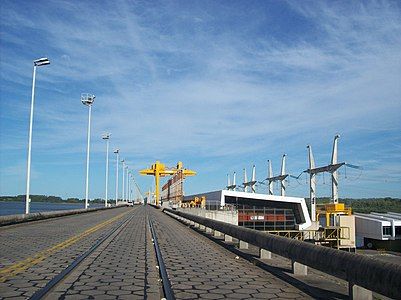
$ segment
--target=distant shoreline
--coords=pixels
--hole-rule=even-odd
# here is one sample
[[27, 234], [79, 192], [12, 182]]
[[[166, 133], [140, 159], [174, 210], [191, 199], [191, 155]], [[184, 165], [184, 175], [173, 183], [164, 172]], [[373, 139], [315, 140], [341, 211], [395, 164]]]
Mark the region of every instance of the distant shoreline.
[[[56, 202], [38, 201], [31, 201], [31, 203], [45, 203], [60, 204], [64, 205], [69, 204], [82, 204], [85, 202], [68, 202], [64, 200], [62, 200], [66, 202]], [[10, 203], [14, 202], [15, 203], [20, 203], [25, 201], [15, 200], [0, 200], [0, 202], [7, 203], [5, 202]], [[88, 202], [97, 204], [100, 202], [94, 202], [90, 201]]]
[[[71, 204], [82, 204], [86, 201], [83, 199], [75, 198], [61, 199], [63, 198], [57, 196], [35, 195], [30, 195], [31, 203], [50, 203]], [[18, 195], [16, 196], [0, 196], [0, 202], [25, 202], [26, 200], [26, 196], [24, 195]], [[89, 203], [104, 203], [104, 199], [102, 199], [96, 198], [98, 199], [89, 200]], [[108, 200], [111, 201], [113, 200]]]
[[[67, 201], [59, 202], [47, 202], [41, 201], [37, 202], [33, 201], [30, 204], [30, 213], [37, 213], [54, 211], [77, 210], [82, 210], [85, 206], [83, 202], [75, 203], [65, 202]], [[0, 201], [0, 216], [16, 215], [20, 215], [25, 213], [25, 201]], [[96, 203], [90, 202], [89, 205], [90, 208], [99, 208], [104, 207], [104, 203]]]

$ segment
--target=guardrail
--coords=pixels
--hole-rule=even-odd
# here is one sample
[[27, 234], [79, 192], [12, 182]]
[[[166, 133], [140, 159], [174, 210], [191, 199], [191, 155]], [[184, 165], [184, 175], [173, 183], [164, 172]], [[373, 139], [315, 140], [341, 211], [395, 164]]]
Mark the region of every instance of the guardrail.
[[[350, 293], [353, 298], [359, 298], [366, 297], [366, 292], [373, 291], [385, 296], [397, 299], [401, 299], [401, 265], [381, 261], [361, 255], [338, 250], [292, 239], [282, 237], [214, 220], [182, 212], [169, 209], [164, 209], [168, 214], [178, 216], [235, 238], [239, 240], [256, 246], [298, 263], [304, 265], [345, 280], [349, 283], [350, 289]], [[369, 299], [369, 292], [367, 296]]]

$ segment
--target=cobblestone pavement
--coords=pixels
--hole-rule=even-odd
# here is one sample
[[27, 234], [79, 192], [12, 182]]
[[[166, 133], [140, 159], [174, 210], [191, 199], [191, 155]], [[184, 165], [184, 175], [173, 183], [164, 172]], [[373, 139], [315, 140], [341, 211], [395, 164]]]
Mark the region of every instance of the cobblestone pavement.
[[[251, 298], [266, 299], [307, 299], [311, 297], [287, 281], [254, 265], [201, 234], [154, 208], [147, 206], [140, 206], [135, 208], [120, 208], [83, 215], [72, 216], [0, 228], [1, 246], [0, 299], [26, 299], [52, 279], [101, 238], [108, 236], [104, 242], [86, 258], [51, 291], [44, 299], [161, 299], [162, 292], [154, 249], [147, 219], [152, 221], [163, 257], [172, 288], [177, 299], [247, 299]], [[108, 237], [109, 232], [117, 228], [115, 232]]]
[[97, 299], [161, 299], [160, 290], [159, 277], [155, 255], [150, 235], [147, 221], [146, 208], [141, 205], [133, 214], [133, 218], [121, 232], [112, 236], [104, 243], [80, 265], [58, 286], [52, 294], [48, 295], [47, 299], [86, 299], [90, 298]]
[[307, 299], [311, 297], [278, 278], [273, 275], [253, 265], [194, 231], [158, 210], [148, 207], [148, 212], [154, 226], [172, 288], [177, 299], [194, 299], [198, 298], [209, 299], [247, 299], [251, 298], [268, 299], [278, 298], [285, 299]]
[[277, 277], [282, 279], [299, 289], [305, 292], [312, 297], [318, 299], [349, 299], [348, 292], [348, 282], [309, 267], [308, 268], [308, 275], [293, 275], [291, 261], [288, 259], [272, 253], [271, 259], [259, 259], [259, 248], [250, 244], [248, 249], [238, 249], [238, 240], [233, 238], [233, 242], [225, 242], [223, 236], [217, 237], [195, 228], [196, 231], [241, 257], [247, 260], [251, 263], [267, 271]]
[[37, 290], [42, 287], [52, 278], [71, 263], [77, 257], [92, 246], [94, 242], [102, 237], [129, 217], [132, 208], [123, 207], [114, 209], [106, 210], [85, 214], [76, 215], [28, 223], [0, 228], [0, 251], [1, 255], [0, 262], [0, 299], [7, 299], [16, 298], [21, 299], [29, 297]]

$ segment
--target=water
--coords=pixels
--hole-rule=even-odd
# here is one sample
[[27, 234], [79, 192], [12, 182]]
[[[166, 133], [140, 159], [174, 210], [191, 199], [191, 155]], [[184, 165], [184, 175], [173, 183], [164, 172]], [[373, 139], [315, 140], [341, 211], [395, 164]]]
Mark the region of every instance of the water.
[[[84, 208], [84, 203], [57, 203], [35, 202], [30, 202], [30, 212], [37, 212], [56, 211], [63, 210], [80, 209]], [[23, 214], [25, 213], [25, 202], [0, 202], [0, 216], [4, 215]], [[90, 204], [90, 208], [99, 207], [103, 207], [103, 204]]]

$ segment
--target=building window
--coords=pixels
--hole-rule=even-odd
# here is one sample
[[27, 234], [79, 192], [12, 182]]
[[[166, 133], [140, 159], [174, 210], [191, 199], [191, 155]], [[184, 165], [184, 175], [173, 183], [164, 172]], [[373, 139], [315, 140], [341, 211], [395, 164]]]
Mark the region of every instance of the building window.
[[392, 234], [392, 227], [390, 226], [383, 226], [383, 235], [386, 236], [391, 236]]
[[260, 206], [254, 206], [238, 204], [240, 205], [237, 205], [239, 226], [245, 226], [243, 227], [264, 231], [291, 230], [295, 230], [295, 217], [292, 209], [286, 209], [272, 208]]

